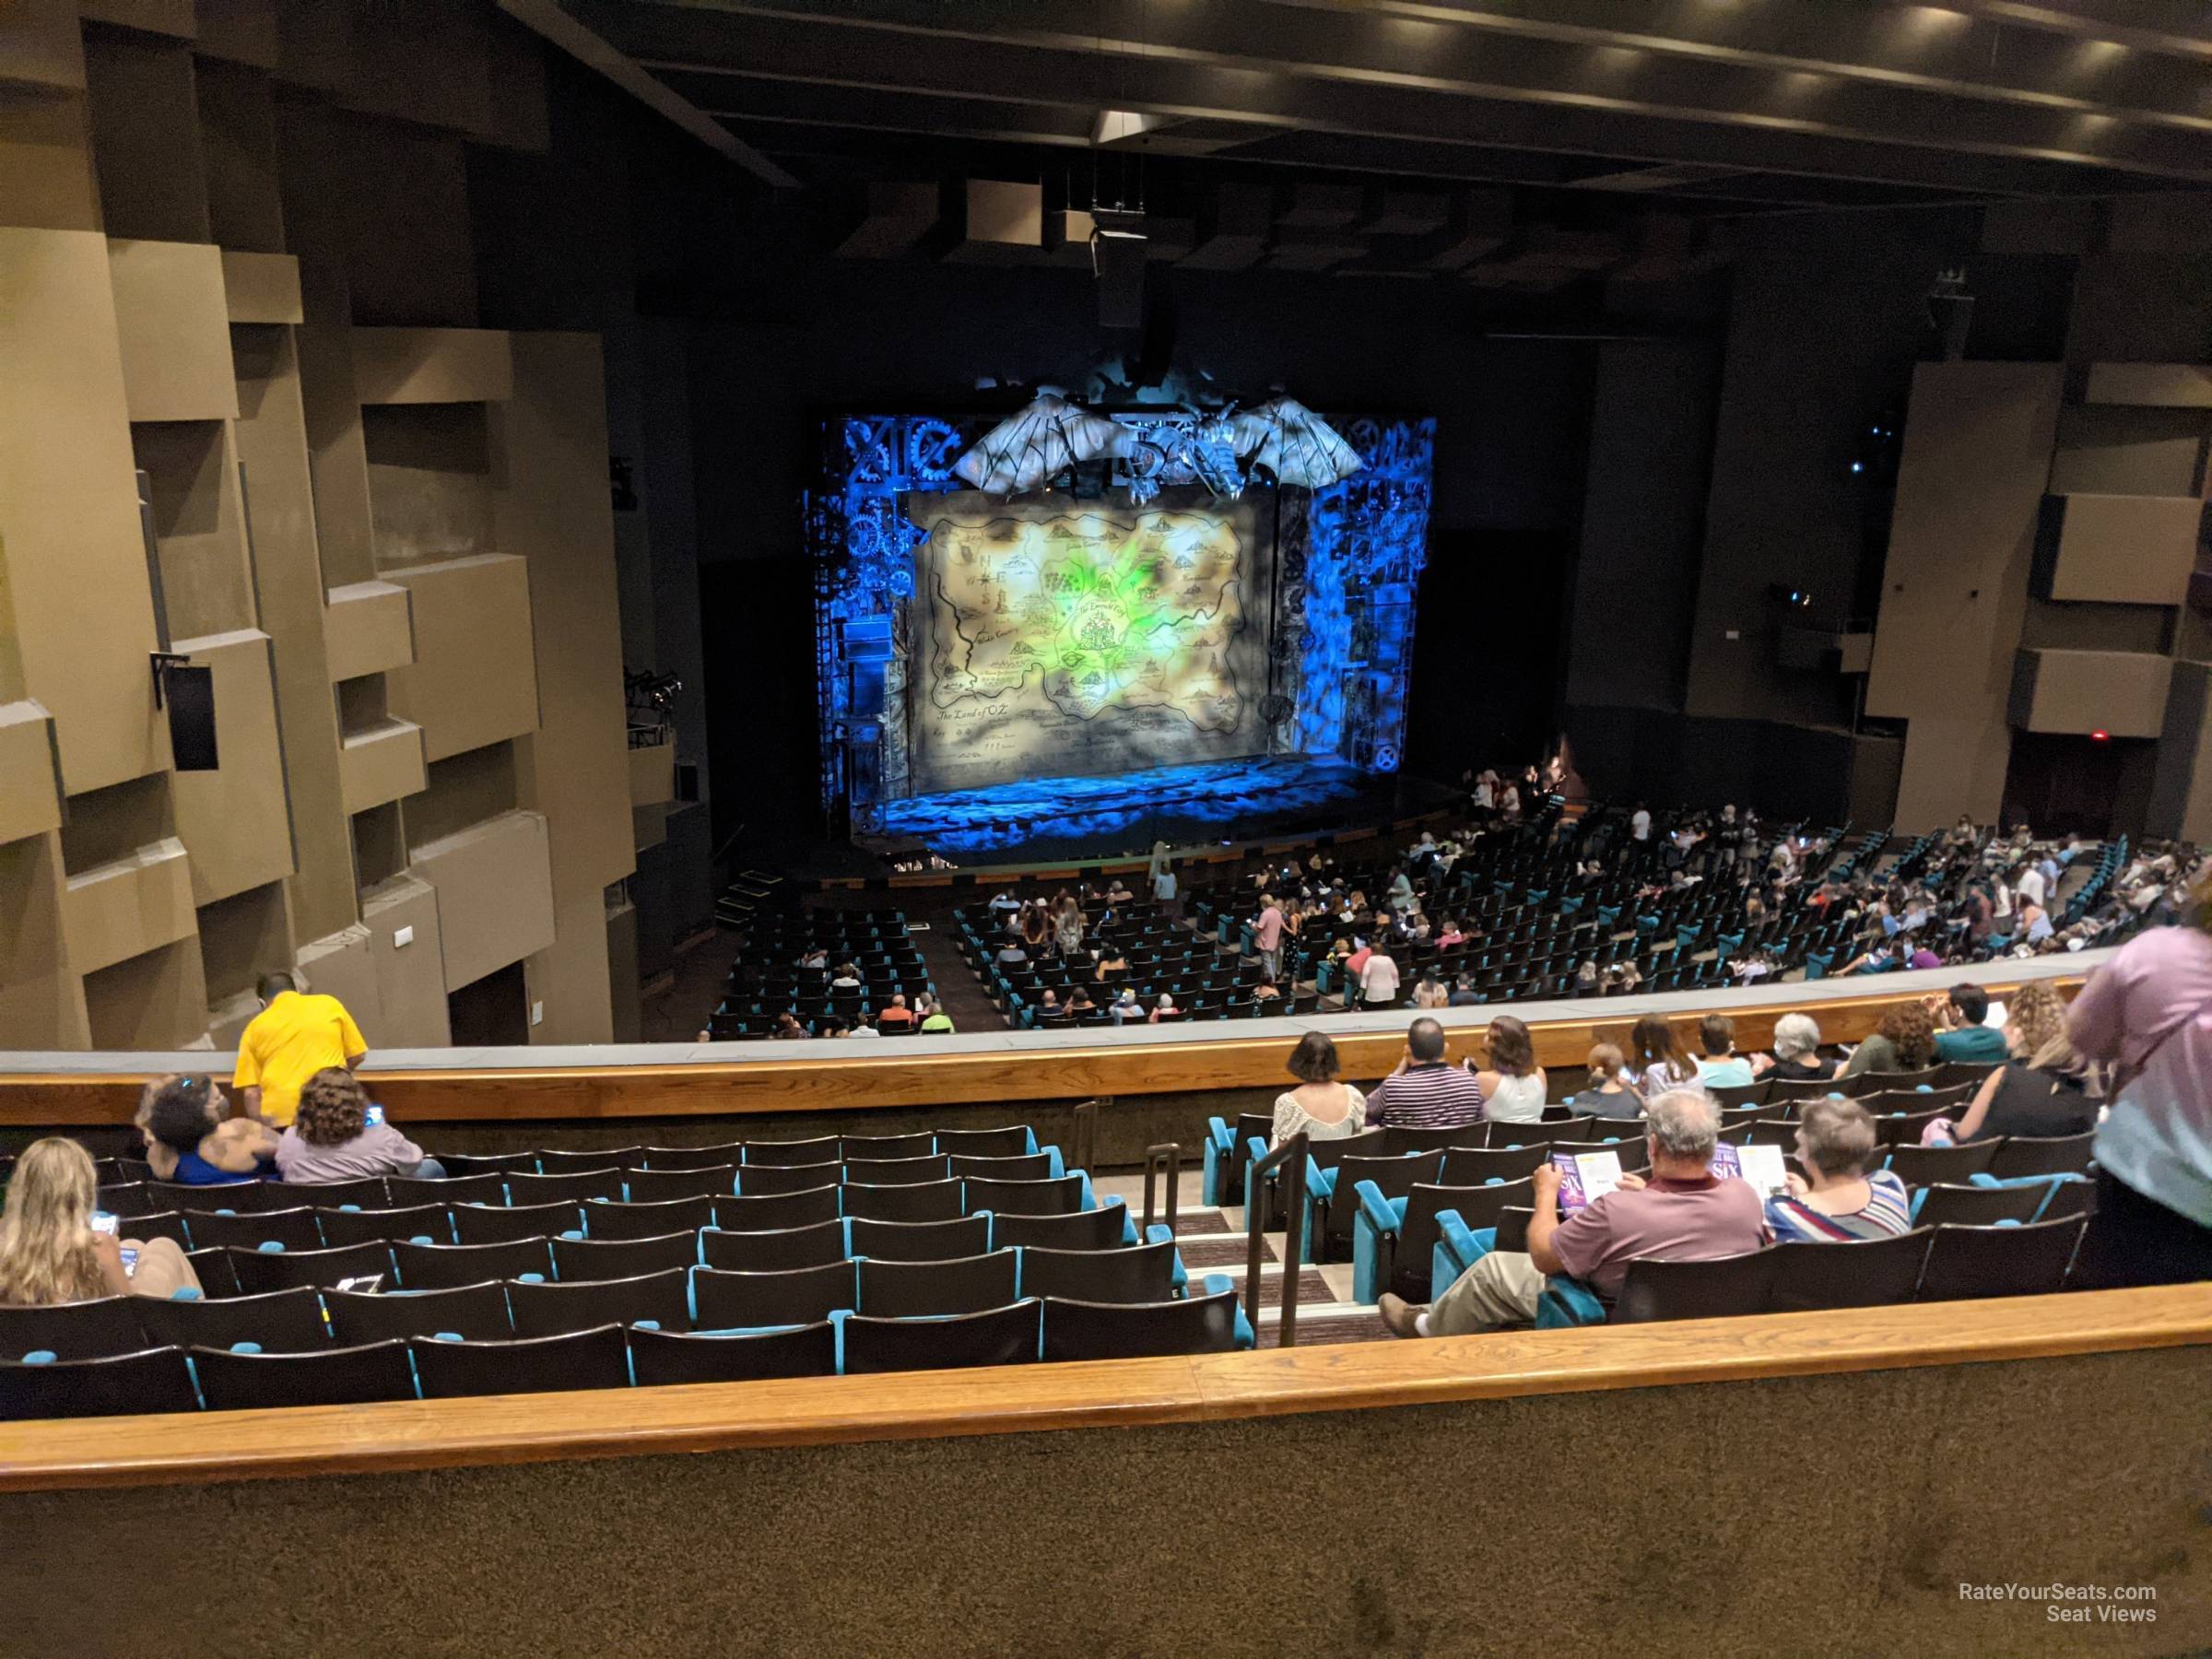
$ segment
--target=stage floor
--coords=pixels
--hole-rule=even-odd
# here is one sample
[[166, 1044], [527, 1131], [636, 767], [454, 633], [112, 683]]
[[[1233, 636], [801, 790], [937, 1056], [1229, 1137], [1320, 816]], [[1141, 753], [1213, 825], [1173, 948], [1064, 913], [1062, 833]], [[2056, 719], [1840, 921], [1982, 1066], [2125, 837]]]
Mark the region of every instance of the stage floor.
[[1434, 810], [1456, 800], [1455, 791], [1422, 779], [1363, 772], [1335, 758], [1261, 757], [1225, 762], [1150, 770], [1112, 776], [1037, 780], [903, 800], [884, 806], [880, 831], [860, 839], [863, 845], [888, 855], [922, 846], [962, 865], [1025, 860], [1105, 859], [1145, 855], [1156, 840], [1175, 847], [1300, 837]]

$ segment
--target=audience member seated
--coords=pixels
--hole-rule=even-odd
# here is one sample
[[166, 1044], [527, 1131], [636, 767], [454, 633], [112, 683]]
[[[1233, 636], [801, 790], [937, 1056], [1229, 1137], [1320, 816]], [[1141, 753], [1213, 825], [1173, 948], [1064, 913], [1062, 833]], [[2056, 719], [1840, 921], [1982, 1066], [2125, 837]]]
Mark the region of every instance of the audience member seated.
[[779, 1040], [802, 1040], [811, 1038], [812, 1033], [792, 1012], [784, 1011], [777, 1016], [776, 1024], [771, 1037]]
[[199, 1279], [181, 1248], [171, 1239], [128, 1240], [93, 1228], [98, 1176], [91, 1155], [76, 1141], [50, 1136], [31, 1143], [16, 1161], [0, 1214], [0, 1305], [44, 1306], [131, 1294], [167, 1299], [180, 1290], [200, 1291]]
[[1327, 1036], [1311, 1031], [1297, 1043], [1287, 1065], [1291, 1076], [1300, 1080], [1294, 1088], [1278, 1096], [1274, 1103], [1272, 1145], [1278, 1146], [1300, 1131], [1316, 1139], [1341, 1138], [1355, 1135], [1365, 1126], [1366, 1099], [1357, 1088], [1338, 1081], [1341, 1067], [1336, 1047]]
[[1704, 1054], [1696, 1062], [1700, 1082], [1708, 1088], [1748, 1086], [1755, 1078], [1751, 1062], [1735, 1053], [1735, 1022], [1725, 1015], [1714, 1014], [1702, 1018], [1700, 1027], [1700, 1041]]
[[1148, 1017], [1149, 1023], [1171, 1023], [1183, 1018], [1183, 1010], [1176, 1006], [1171, 994], [1162, 991], [1156, 1006]]
[[1927, 1006], [1917, 1001], [1890, 1006], [1884, 1013], [1874, 1034], [1859, 1044], [1837, 1070], [1838, 1078], [1849, 1078], [1867, 1072], [1888, 1073], [1923, 1070], [1934, 1063], [1934, 1020]]
[[942, 1006], [924, 994], [919, 1030], [922, 1034], [953, 1034], [956, 1029], [953, 1021]]
[[1899, 1234], [1911, 1230], [1911, 1200], [1901, 1179], [1889, 1170], [1866, 1171], [1879, 1151], [1873, 1116], [1859, 1101], [1830, 1097], [1807, 1101], [1801, 1110], [1795, 1156], [1805, 1173], [1790, 1172], [1787, 1193], [1767, 1199], [1766, 1222], [1774, 1241], [1815, 1242], [1869, 1239]]
[[895, 994], [888, 1006], [879, 1010], [876, 1017], [876, 1024], [885, 1031], [901, 1030], [914, 1024], [914, 1016], [903, 994]]
[[1422, 1009], [1432, 1009], [1449, 1006], [1449, 993], [1432, 966], [1424, 970], [1415, 987], [1413, 999], [1415, 1007]]
[[1549, 1085], [1544, 1069], [1535, 1063], [1533, 1040], [1525, 1023], [1514, 1016], [1501, 1014], [1492, 1018], [1484, 1033], [1488, 1066], [1477, 1069], [1471, 1061], [1468, 1065], [1482, 1096], [1484, 1114], [1495, 1122], [1533, 1123], [1541, 1120]]
[[228, 1100], [206, 1077], [171, 1075], [147, 1085], [135, 1121], [147, 1143], [147, 1159], [156, 1180], [191, 1185], [213, 1185], [265, 1178], [274, 1173], [277, 1132], [256, 1118], [228, 1118]]
[[1954, 1127], [1953, 1137], [1961, 1143], [2009, 1135], [2049, 1137], [2088, 1134], [2096, 1127], [2099, 1107], [2088, 1093], [2086, 1070], [2069, 1034], [2066, 1004], [2051, 981], [2032, 981], [2012, 996], [2006, 1030], [2011, 1059], [1989, 1076]]
[[368, 1121], [371, 1103], [355, 1075], [340, 1068], [326, 1068], [312, 1077], [300, 1092], [297, 1118], [279, 1139], [274, 1154], [280, 1178], [287, 1182], [322, 1182], [393, 1175], [441, 1180], [446, 1172], [437, 1159], [426, 1158], [421, 1148], [386, 1123]]
[[1939, 1028], [1933, 1041], [1936, 1060], [1947, 1063], [2003, 1062], [2010, 1051], [2004, 1032], [1984, 1023], [1989, 1016], [1989, 996], [1979, 985], [1965, 982], [1952, 988], [1946, 998], [1932, 1002], [1931, 1010]]
[[1806, 1081], [1830, 1077], [1835, 1068], [1817, 1055], [1821, 1038], [1818, 1026], [1811, 1018], [1799, 1012], [1783, 1016], [1775, 1022], [1772, 1056], [1756, 1055], [1751, 1062], [1756, 1076], [1792, 1081]]
[[1626, 1063], [1620, 1048], [1609, 1042], [1600, 1042], [1591, 1047], [1586, 1059], [1587, 1079], [1583, 1088], [1573, 1097], [1575, 1111], [1603, 1117], [1629, 1120], [1643, 1116], [1642, 1099], [1626, 1080]]
[[[846, 1035], [855, 1038], [880, 1038], [883, 1034], [877, 1024], [872, 1024], [865, 1018], [855, 1023]], [[880, 1013], [877, 1018], [880, 1023]]]
[[1492, 1250], [1479, 1258], [1427, 1308], [1418, 1308], [1385, 1291], [1378, 1308], [1385, 1327], [1397, 1336], [1453, 1335], [1532, 1324], [1547, 1276], [1561, 1273], [1587, 1282], [1607, 1303], [1617, 1295], [1630, 1261], [1640, 1257], [1666, 1261], [1707, 1260], [1757, 1251], [1767, 1239], [1760, 1196], [1747, 1182], [1715, 1178], [1709, 1169], [1717, 1142], [1718, 1112], [1711, 1097], [1696, 1088], [1673, 1088], [1657, 1093], [1647, 1104], [1651, 1176], [1623, 1175], [1619, 1187], [1561, 1220], [1559, 1215], [1559, 1173], [1555, 1164], [1539, 1164], [1532, 1175], [1534, 1213], [1529, 1222], [1526, 1253]]
[[1483, 1119], [1485, 1096], [1480, 1081], [1445, 1060], [1446, 1040], [1442, 1027], [1433, 1018], [1414, 1019], [1408, 1030], [1405, 1052], [1396, 1067], [1367, 1099], [1367, 1125], [1425, 1129], [1463, 1127]]
[[1630, 1031], [1629, 1064], [1630, 1075], [1639, 1092], [1648, 1100], [1667, 1090], [1700, 1085], [1697, 1067], [1679, 1051], [1672, 1028], [1665, 1017], [1649, 1013], [1637, 1018]]

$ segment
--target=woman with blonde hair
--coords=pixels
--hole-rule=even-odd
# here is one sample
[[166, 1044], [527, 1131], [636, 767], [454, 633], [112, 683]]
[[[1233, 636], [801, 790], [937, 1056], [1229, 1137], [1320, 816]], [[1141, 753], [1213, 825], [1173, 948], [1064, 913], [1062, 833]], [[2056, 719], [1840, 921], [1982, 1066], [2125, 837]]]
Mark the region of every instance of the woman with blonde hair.
[[30, 1144], [16, 1163], [0, 1216], [0, 1305], [46, 1306], [129, 1293], [167, 1298], [181, 1289], [200, 1290], [193, 1265], [172, 1240], [126, 1241], [93, 1227], [98, 1181], [92, 1157], [76, 1141], [50, 1136]]
[[2042, 1137], [2088, 1134], [2097, 1125], [2098, 1103], [2088, 1096], [2085, 1069], [2068, 1030], [2068, 1008], [2054, 984], [2045, 980], [2030, 982], [2013, 995], [2008, 1006], [2006, 1034], [2013, 1058], [1989, 1075], [1957, 1124], [1953, 1138], [1959, 1143], [2010, 1135]]

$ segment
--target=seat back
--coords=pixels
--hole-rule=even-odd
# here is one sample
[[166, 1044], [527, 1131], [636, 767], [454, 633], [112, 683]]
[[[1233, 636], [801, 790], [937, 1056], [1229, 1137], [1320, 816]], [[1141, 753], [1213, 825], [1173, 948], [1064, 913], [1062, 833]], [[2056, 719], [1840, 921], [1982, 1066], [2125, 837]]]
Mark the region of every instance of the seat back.
[[185, 1211], [184, 1219], [195, 1248], [227, 1247], [254, 1252], [270, 1243], [291, 1253], [322, 1251], [326, 1245], [312, 1210], [304, 1206], [282, 1210], [268, 1210], [235, 1215]]
[[792, 1194], [840, 1183], [843, 1179], [843, 1165], [834, 1161], [804, 1165], [748, 1164], [738, 1168], [738, 1194], [748, 1197]]
[[501, 1176], [509, 1172], [535, 1173], [538, 1171], [537, 1157], [534, 1151], [499, 1154], [434, 1153], [451, 1179], [474, 1179], [488, 1175]]
[[1437, 1182], [1448, 1186], [1476, 1186], [1492, 1179], [1510, 1182], [1526, 1177], [1550, 1159], [1551, 1142], [1540, 1141], [1535, 1144], [1486, 1148], [1450, 1148], [1443, 1153]]
[[1003, 1157], [1028, 1154], [1034, 1141], [1033, 1132], [1029, 1125], [1012, 1124], [994, 1128], [976, 1130], [937, 1130], [935, 1135], [935, 1149], [942, 1153], [971, 1157]]
[[844, 1368], [846, 1374], [868, 1374], [897, 1371], [950, 1369], [1031, 1362], [1039, 1357], [1042, 1303], [1030, 1298], [1002, 1308], [946, 1318], [877, 1318], [856, 1314], [844, 1322]]
[[744, 1143], [743, 1163], [747, 1166], [781, 1167], [834, 1164], [840, 1161], [839, 1136], [831, 1135], [799, 1141], [766, 1141]]
[[1000, 1157], [952, 1156], [949, 1159], [951, 1176], [963, 1179], [1030, 1180], [1051, 1178], [1053, 1174], [1053, 1155], [1047, 1150], [1034, 1154]]
[[1744, 1085], [1708, 1085], [1707, 1091], [1716, 1103], [1724, 1110], [1760, 1105], [1767, 1101], [1771, 1085], [1771, 1080], [1762, 1078]]
[[943, 1182], [903, 1186], [846, 1185], [842, 1190], [844, 1214], [854, 1218], [916, 1221], [951, 1219], [962, 1215], [963, 1188], [970, 1183], [949, 1180]]
[[857, 1311], [880, 1318], [972, 1313], [1006, 1305], [1016, 1300], [1019, 1253], [1010, 1249], [964, 1258], [930, 1262], [859, 1260]]
[[[144, 1181], [99, 1185], [96, 1189], [94, 1206], [97, 1210], [128, 1218], [161, 1212], [163, 1207], [149, 1183]], [[0, 1178], [4, 1178], [6, 1171], [0, 1171]]]
[[733, 1335], [669, 1333], [633, 1328], [628, 1335], [636, 1384], [643, 1386], [830, 1376], [837, 1373], [837, 1339], [835, 1324], [823, 1321], [781, 1331]]
[[1999, 1144], [1994, 1140], [1946, 1147], [1898, 1146], [1888, 1149], [1888, 1167], [1910, 1187], [1941, 1182], [1964, 1183], [1971, 1175], [1987, 1171]]
[[423, 1238], [433, 1243], [456, 1242], [451, 1212], [440, 1205], [422, 1205], [403, 1208], [317, 1210], [316, 1218], [325, 1243], [333, 1248], [362, 1242], [391, 1241]]
[[1533, 1180], [1526, 1177], [1492, 1185], [1468, 1186], [1416, 1182], [1408, 1195], [1407, 1210], [1400, 1228], [1396, 1259], [1396, 1277], [1406, 1283], [1425, 1283], [1430, 1274], [1432, 1253], [1440, 1237], [1436, 1218], [1445, 1210], [1455, 1210], [1470, 1230], [1478, 1230], [1496, 1226], [1500, 1215], [1507, 1206], [1527, 1206], [1533, 1203]]
[[737, 1168], [733, 1164], [676, 1170], [625, 1168], [621, 1172], [629, 1203], [663, 1202], [685, 1198], [734, 1195], [736, 1190]]
[[121, 1295], [45, 1306], [0, 1306], [0, 1361], [18, 1361], [28, 1353], [44, 1351], [62, 1360], [88, 1359], [138, 1352], [149, 1346], [132, 1304], [143, 1299]]
[[1386, 1131], [1379, 1127], [1361, 1131], [1349, 1136], [1312, 1138], [1308, 1142], [1308, 1158], [1317, 1169], [1325, 1171], [1336, 1168], [1347, 1157], [1375, 1157], [1382, 1154]]
[[440, 1398], [624, 1387], [629, 1384], [627, 1344], [619, 1325], [612, 1324], [535, 1338], [482, 1341], [417, 1340], [411, 1347], [424, 1398]]
[[346, 1406], [418, 1397], [406, 1343], [395, 1340], [345, 1347], [325, 1347], [320, 1351], [276, 1354], [242, 1354], [205, 1347], [191, 1350], [192, 1363], [208, 1410], [252, 1409], [300, 1406]]
[[964, 1200], [967, 1214], [987, 1209], [994, 1213], [1034, 1215], [1068, 1213], [1081, 1208], [1083, 1182], [1081, 1173], [1072, 1173], [1054, 1179], [1007, 1181], [976, 1179], [959, 1183], [965, 1187]]
[[1803, 1079], [1774, 1078], [1769, 1080], [1768, 1103], [1798, 1102], [1841, 1093], [1848, 1093], [1842, 1082], [1832, 1078]]
[[702, 1260], [707, 1266], [728, 1271], [755, 1272], [784, 1271], [841, 1262], [847, 1256], [846, 1222], [834, 1219], [802, 1227], [746, 1232], [710, 1228], [698, 1234]]
[[1996, 1143], [1986, 1171], [2000, 1179], [2045, 1174], [2086, 1172], [2089, 1168], [2095, 1137], [2094, 1131], [2076, 1135], [2034, 1137], [2008, 1136]]
[[697, 1269], [692, 1277], [698, 1328], [711, 1330], [811, 1324], [827, 1318], [832, 1312], [853, 1309], [857, 1299], [856, 1265], [842, 1260], [812, 1267], [768, 1272]]
[[1381, 1157], [1391, 1158], [1423, 1152], [1440, 1152], [1449, 1147], [1487, 1147], [1490, 1126], [1487, 1120], [1478, 1120], [1473, 1123], [1454, 1127], [1418, 1127], [1387, 1124], [1382, 1131]]
[[1614, 1323], [1643, 1323], [1688, 1318], [1732, 1317], [1766, 1312], [1775, 1271], [1774, 1251], [1762, 1249], [1741, 1254], [1701, 1261], [1664, 1261], [1641, 1257], [1629, 1263], [1612, 1315]]
[[698, 1147], [644, 1147], [640, 1157], [639, 1166], [648, 1171], [667, 1171], [737, 1166], [743, 1159], [744, 1146], [741, 1141]]
[[1058, 1250], [1092, 1250], [1115, 1248], [1124, 1244], [1131, 1231], [1126, 1206], [1118, 1198], [1104, 1201], [1095, 1209], [1044, 1216], [993, 1214], [990, 1247], [1031, 1246]]
[[1945, 1225], [1994, 1226], [2003, 1221], [2026, 1222], [2034, 1218], [2046, 1194], [2043, 1186], [2008, 1187], [1984, 1187], [1967, 1184], [1936, 1183], [1926, 1186], [1913, 1218], [1916, 1226], [1931, 1228]]
[[713, 1224], [718, 1200], [706, 1194], [642, 1203], [587, 1202], [582, 1206], [585, 1234], [594, 1241], [620, 1241], [661, 1238], [677, 1231], [694, 1231]]
[[213, 1184], [194, 1184], [150, 1181], [143, 1184], [152, 1210], [228, 1211], [241, 1214], [294, 1205], [299, 1201], [286, 1194], [280, 1185], [255, 1180]]
[[688, 1330], [690, 1325], [688, 1269], [680, 1266], [625, 1278], [574, 1283], [512, 1282], [506, 1286], [515, 1332], [524, 1338], [570, 1334], [609, 1324], [626, 1325], [652, 1320], [663, 1330]]
[[495, 1282], [450, 1288], [418, 1292], [324, 1292], [324, 1300], [329, 1315], [332, 1336], [340, 1343], [355, 1345], [394, 1338], [429, 1337], [447, 1333], [467, 1340], [503, 1340], [513, 1334], [504, 1286]]
[[837, 1218], [841, 1213], [841, 1202], [850, 1199], [835, 1183], [795, 1193], [715, 1199], [714, 1225], [729, 1231], [752, 1232], [785, 1230], [818, 1224]]
[[[471, 1175], [453, 1175], [444, 1179], [391, 1176], [384, 1178], [389, 1205], [401, 1207], [428, 1203], [442, 1203], [453, 1207], [466, 1203], [497, 1206], [508, 1204], [505, 1173], [487, 1172]], [[545, 1202], [542, 1197], [519, 1199], [523, 1203]]]
[[564, 1283], [622, 1279], [697, 1265], [699, 1257], [699, 1232], [685, 1230], [656, 1237], [618, 1241], [577, 1240], [557, 1237], [549, 1240], [557, 1280]]
[[885, 1159], [900, 1159], [929, 1155], [937, 1150], [934, 1132], [917, 1132], [908, 1134], [883, 1135], [843, 1135], [840, 1137], [840, 1157], [846, 1161]]
[[542, 1174], [550, 1175], [587, 1172], [595, 1173], [609, 1169], [621, 1169], [638, 1162], [645, 1149], [641, 1145], [618, 1147], [586, 1149], [539, 1149], [536, 1154], [537, 1169]]
[[573, 1203], [564, 1202], [515, 1207], [490, 1204], [461, 1204], [452, 1207], [456, 1241], [463, 1245], [485, 1245], [550, 1237], [564, 1232], [582, 1230], [582, 1206]]
[[1042, 1357], [1047, 1361], [1143, 1358], [1232, 1351], [1238, 1345], [1238, 1300], [1234, 1289], [1178, 1300], [1132, 1303], [1104, 1303], [1050, 1297], [1044, 1300]]
[[240, 1287], [231, 1252], [227, 1249], [210, 1249], [202, 1251], [187, 1251], [186, 1259], [194, 1269], [204, 1295], [209, 1299], [240, 1295]]
[[504, 1177], [510, 1203], [517, 1207], [563, 1201], [581, 1203], [594, 1199], [620, 1200], [625, 1196], [620, 1170], [609, 1165], [604, 1168], [535, 1175], [513, 1172]]
[[216, 1300], [170, 1300], [148, 1297], [131, 1298], [147, 1343], [161, 1346], [229, 1348], [239, 1343], [254, 1343], [265, 1352], [314, 1352], [328, 1348], [332, 1343], [319, 1292], [314, 1287], [304, 1286], [288, 1290]]
[[1020, 1253], [1019, 1294], [1093, 1303], [1133, 1303], [1164, 1301], [1173, 1296], [1176, 1245], [1170, 1240], [1112, 1249], [1067, 1250], [1025, 1247]]
[[[367, 1242], [331, 1249], [269, 1253], [231, 1248], [228, 1251], [241, 1294], [250, 1296], [302, 1286], [335, 1288], [342, 1280], [378, 1276], [388, 1288], [394, 1280], [393, 1247], [381, 1242]], [[421, 1249], [427, 1247], [400, 1245], [399, 1249]]]
[[2054, 1293], [2062, 1289], [2085, 1226], [2085, 1218], [2073, 1216], [2020, 1226], [1936, 1226], [1919, 1288], [1919, 1300], [1929, 1301]]
[[548, 1275], [552, 1269], [547, 1239], [536, 1237], [482, 1245], [425, 1246], [405, 1241], [391, 1246], [399, 1278], [399, 1288], [407, 1290], [438, 1289], [477, 1285], [488, 1280], [517, 1279], [527, 1274]]
[[926, 1154], [900, 1159], [848, 1160], [844, 1166], [844, 1178], [847, 1182], [871, 1185], [908, 1185], [944, 1181], [950, 1177], [949, 1165], [953, 1160], [944, 1154]]
[[947, 1221], [905, 1222], [856, 1219], [851, 1222], [851, 1252], [854, 1256], [891, 1262], [939, 1261], [982, 1254], [994, 1248], [990, 1239], [991, 1218], [978, 1214]]
[[1829, 1242], [1789, 1242], [1777, 1246], [1769, 1306], [1777, 1312], [1887, 1305], [1911, 1300], [1918, 1284], [1931, 1235], [1927, 1230], [1915, 1230], [1895, 1237]]
[[183, 1349], [167, 1347], [34, 1365], [0, 1360], [0, 1421], [197, 1411], [200, 1401]]
[[318, 1209], [335, 1209], [348, 1206], [364, 1210], [391, 1206], [385, 1177], [381, 1176], [320, 1182], [284, 1183], [271, 1194], [273, 1204], [279, 1208], [300, 1204]]
[[1323, 1236], [1336, 1242], [1351, 1239], [1354, 1218], [1359, 1210], [1358, 1187], [1361, 1182], [1373, 1182], [1386, 1200], [1408, 1196], [1416, 1182], [1435, 1182], [1442, 1158], [1449, 1155], [1431, 1151], [1395, 1156], [1346, 1158], [1337, 1167], [1333, 1196], [1326, 1209]]

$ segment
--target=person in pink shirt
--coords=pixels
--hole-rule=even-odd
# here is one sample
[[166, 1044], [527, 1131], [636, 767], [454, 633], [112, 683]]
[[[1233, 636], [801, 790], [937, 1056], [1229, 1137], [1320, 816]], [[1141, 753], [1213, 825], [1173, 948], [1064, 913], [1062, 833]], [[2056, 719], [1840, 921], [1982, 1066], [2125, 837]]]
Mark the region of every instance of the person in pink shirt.
[[1253, 939], [1265, 977], [1271, 982], [1280, 979], [1280, 949], [1285, 917], [1273, 894], [1262, 894], [1262, 909], [1253, 924]]
[[2212, 1279], [2212, 862], [2192, 884], [2189, 924], [2152, 929], [2129, 942], [2091, 976], [2071, 1006], [2068, 1032], [2082, 1055], [2113, 1065], [2109, 1111], [2097, 1133], [2098, 1206], [2075, 1265], [2072, 1284], [2091, 1288]]

